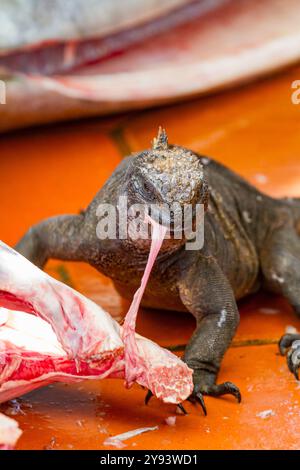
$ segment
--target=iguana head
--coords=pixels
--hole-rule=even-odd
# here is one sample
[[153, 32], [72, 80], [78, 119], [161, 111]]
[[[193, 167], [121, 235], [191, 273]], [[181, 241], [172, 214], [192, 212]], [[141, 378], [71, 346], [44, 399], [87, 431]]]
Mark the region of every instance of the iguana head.
[[[191, 206], [193, 215], [197, 205], [203, 204], [206, 210], [208, 199], [208, 189], [204, 177], [203, 167], [199, 157], [191, 151], [182, 147], [168, 144], [166, 131], [159, 127], [158, 135], [153, 141], [152, 148], [134, 155], [129, 166], [125, 185], [123, 191], [127, 197], [129, 206], [133, 204], [151, 205], [151, 217], [170, 228], [169, 234], [174, 241], [175, 231], [178, 235], [179, 229], [175, 222], [180, 220], [180, 212], [182, 217], [186, 206]], [[184, 236], [181, 240], [177, 239], [176, 243], [184, 242]]]

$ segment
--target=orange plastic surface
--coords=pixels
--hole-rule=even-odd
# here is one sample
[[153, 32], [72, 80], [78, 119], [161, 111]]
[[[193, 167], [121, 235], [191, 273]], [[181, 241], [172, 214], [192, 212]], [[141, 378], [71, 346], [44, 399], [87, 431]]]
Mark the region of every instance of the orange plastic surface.
[[[213, 157], [233, 168], [262, 190], [274, 196], [300, 195], [300, 107], [291, 103], [291, 82], [300, 78], [300, 66], [275, 77], [229, 92], [168, 107], [119, 117], [33, 130], [0, 137], [0, 238], [12, 246], [31, 224], [51, 215], [76, 212], [86, 206], [126, 152], [135, 151], [148, 147], [160, 124], [166, 127], [170, 142], [181, 144]], [[233, 344], [225, 356], [219, 380], [231, 380], [240, 387], [244, 399], [239, 406], [232, 398], [206, 398], [208, 417], [204, 417], [200, 409], [187, 403], [188, 416], [177, 415], [176, 426], [168, 426], [164, 419], [175, 414], [175, 408], [152, 399], [148, 407], [143, 404], [145, 393], [138, 385], [127, 391], [119, 380], [98, 381], [73, 385], [51, 385], [20, 398], [21, 410], [15, 416], [24, 432], [18, 443], [18, 449], [110, 449], [102, 444], [106, 437], [141, 427], [158, 425], [160, 429], [128, 440], [126, 449], [298, 449], [300, 445], [300, 387], [287, 369], [285, 359], [278, 355], [276, 342], [289, 324], [300, 329], [300, 322], [283, 299], [265, 294], [260, 294], [240, 302], [241, 323]], [[100, 304], [116, 318], [121, 319], [129, 304], [117, 295], [110, 281], [87, 265], [52, 261], [47, 266], [48, 272], [71, 285]], [[138, 332], [165, 346], [184, 346], [194, 329], [194, 319], [188, 315], [142, 310], [138, 322]], [[1, 410], [11, 416], [16, 409], [10, 402], [1, 406]], [[270, 409], [270, 417], [264, 418], [259, 413]]]

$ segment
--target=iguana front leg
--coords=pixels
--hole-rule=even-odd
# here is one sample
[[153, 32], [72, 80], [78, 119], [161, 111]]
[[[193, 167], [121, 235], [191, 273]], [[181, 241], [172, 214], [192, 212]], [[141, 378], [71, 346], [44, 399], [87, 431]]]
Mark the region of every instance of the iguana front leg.
[[203, 403], [201, 394], [215, 396], [233, 394], [240, 403], [241, 397], [239, 389], [231, 381], [216, 385], [216, 380], [222, 359], [234, 335], [239, 322], [239, 313], [231, 286], [214, 258], [209, 256], [202, 256], [197, 263], [192, 265], [183, 276], [179, 283], [179, 289], [182, 302], [195, 317], [197, 322], [197, 327], [185, 351], [184, 360], [194, 371], [194, 391], [190, 401], [197, 400]]
[[84, 222], [84, 217], [80, 215], [68, 215], [49, 218], [30, 228], [16, 246], [15, 249], [34, 264], [43, 269], [48, 259], [52, 258], [57, 259], [77, 261], [85, 261], [87, 257], [87, 248], [88, 244]]

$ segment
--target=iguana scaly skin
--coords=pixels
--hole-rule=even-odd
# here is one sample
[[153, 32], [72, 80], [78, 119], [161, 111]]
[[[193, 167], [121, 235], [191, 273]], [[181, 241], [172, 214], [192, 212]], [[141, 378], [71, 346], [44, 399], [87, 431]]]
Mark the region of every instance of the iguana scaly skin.
[[[166, 239], [155, 263], [144, 297], [142, 306], [177, 311], [188, 311], [196, 318], [197, 326], [185, 350], [184, 359], [194, 371], [194, 391], [191, 401], [202, 401], [202, 394], [216, 396], [232, 394], [240, 401], [240, 390], [230, 382], [215, 384], [223, 356], [230, 344], [239, 322], [239, 315], [236, 300], [256, 291], [261, 287], [283, 295], [300, 316], [300, 241], [299, 237], [300, 217], [300, 201], [296, 199], [274, 199], [262, 194], [243, 179], [219, 163], [179, 146], [170, 146], [164, 131], [160, 130], [151, 149], [124, 159], [96, 196], [84, 213], [50, 218], [31, 228], [18, 244], [16, 249], [39, 267], [43, 267], [49, 258], [87, 262], [98, 270], [111, 278], [121, 295], [130, 298], [139, 286], [149, 252], [150, 240], [99, 240], [95, 231], [99, 220], [96, 213], [99, 204], [108, 203], [117, 205], [119, 196], [128, 196], [128, 205], [136, 203], [167, 203], [178, 202], [182, 205], [201, 203], [205, 205], [206, 211], [204, 226], [205, 239], [203, 249], [185, 251], [185, 240]], [[300, 359], [299, 335], [287, 335], [280, 342], [282, 353], [288, 351], [289, 368], [297, 375]]]

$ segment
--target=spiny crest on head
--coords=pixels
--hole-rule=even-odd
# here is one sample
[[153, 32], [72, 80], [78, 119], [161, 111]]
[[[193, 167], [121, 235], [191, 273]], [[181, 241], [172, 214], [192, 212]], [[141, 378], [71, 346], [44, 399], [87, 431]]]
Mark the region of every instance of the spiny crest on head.
[[153, 139], [153, 141], [152, 146], [153, 150], [168, 150], [168, 139], [166, 131], [160, 126], [159, 128], [157, 137]]

